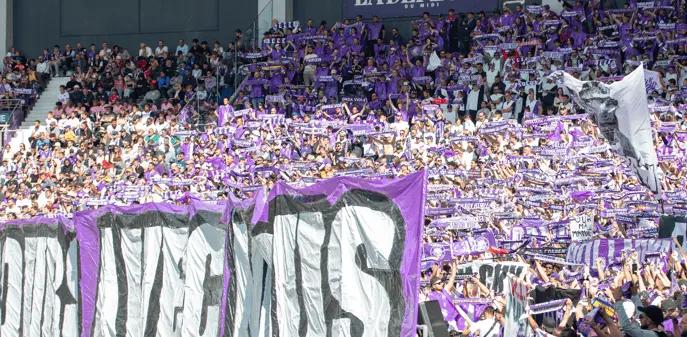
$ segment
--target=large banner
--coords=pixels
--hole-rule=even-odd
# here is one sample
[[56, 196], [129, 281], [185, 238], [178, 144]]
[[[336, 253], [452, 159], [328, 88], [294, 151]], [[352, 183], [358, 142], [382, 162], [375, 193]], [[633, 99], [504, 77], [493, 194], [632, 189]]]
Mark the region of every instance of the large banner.
[[220, 221], [225, 206], [195, 203], [188, 207], [159, 204], [149, 204], [126, 207], [108, 207], [77, 214], [74, 219], [80, 244], [83, 321], [83, 336], [107, 337], [144, 336], [217, 336], [225, 318], [221, 314], [222, 298], [227, 289], [225, 273], [225, 241], [227, 237], [227, 226]]
[[415, 336], [419, 282], [420, 239], [424, 216], [425, 172], [420, 172], [398, 180], [361, 181], [355, 178], [336, 178], [300, 190], [280, 183], [268, 195], [261, 189], [253, 200], [207, 203], [194, 200], [183, 206], [154, 203], [122, 207], [108, 206], [75, 214], [73, 218], [37, 218], [6, 223], [0, 226], [0, 275], [2, 290], [0, 336], [134, 337], [139, 336], [179, 337], [310, 336]]
[[528, 304], [528, 298], [530, 290], [526, 282], [510, 274], [505, 281], [505, 299], [506, 301], [504, 319], [505, 322], [503, 335], [516, 337], [521, 336], [527, 336], [527, 323], [526, 308]]
[[342, 0], [343, 12], [343, 17], [354, 17], [358, 15], [368, 18], [376, 15], [381, 18], [400, 17], [418, 17], [424, 12], [428, 12], [432, 15], [447, 15], [449, 9], [453, 9], [457, 12], [475, 12], [484, 11], [489, 12], [497, 10], [499, 2], [495, 0], [489, 0], [476, 2], [472, 1], [458, 0]]
[[2, 295], [0, 312], [1, 318], [0, 335], [11, 337], [34, 336], [53, 336], [76, 337], [80, 335], [79, 284], [78, 246], [73, 229], [68, 219], [39, 217], [29, 220], [13, 221], [0, 226], [0, 242], [1, 262], [0, 275]]
[[661, 173], [654, 144], [645, 85], [645, 78], [643, 65], [641, 65], [621, 80], [608, 85], [597, 81], [581, 81], [566, 73], [556, 73], [561, 85], [567, 88], [575, 99], [587, 112], [592, 114], [601, 132], [607, 140], [621, 152], [637, 172], [639, 177], [643, 184], [656, 193], [661, 193]]
[[267, 197], [259, 192], [254, 204], [233, 206], [231, 245], [236, 282], [231, 285], [233, 292], [230, 297], [249, 299], [245, 301], [235, 300], [233, 324], [227, 328], [237, 336], [261, 335], [284, 336], [416, 336], [420, 241], [424, 216], [425, 172], [420, 172], [395, 181], [378, 180], [368, 181], [345, 177], [332, 179], [299, 190], [279, 182]]

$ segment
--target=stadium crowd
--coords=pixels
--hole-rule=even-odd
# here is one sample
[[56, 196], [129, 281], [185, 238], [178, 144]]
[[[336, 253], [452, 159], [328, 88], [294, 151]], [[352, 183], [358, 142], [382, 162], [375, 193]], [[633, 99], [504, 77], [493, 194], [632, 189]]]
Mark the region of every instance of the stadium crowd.
[[0, 110], [11, 109], [9, 100], [22, 100], [21, 106], [24, 110], [28, 110], [35, 102], [38, 94], [44, 89], [47, 82], [50, 78], [50, 75], [42, 70], [37, 61], [33, 59], [29, 60], [18, 50], [12, 48], [3, 59], [2, 66], [0, 73]]
[[[282, 179], [297, 185], [342, 175], [369, 177], [400, 176], [425, 168], [429, 177], [421, 298], [438, 300], [454, 335], [500, 336], [503, 325], [504, 297], [474, 276], [459, 274], [460, 266], [478, 261], [518, 261], [530, 265], [528, 282], [538, 289], [554, 289], [570, 298], [556, 303], [555, 318], [530, 318], [532, 330], [541, 335], [650, 336], [644, 328], [680, 336], [687, 332], [681, 312], [687, 281], [684, 253], [681, 248], [658, 259], [637, 253], [581, 265], [559, 258], [570, 243], [569, 220], [583, 215], [593, 218], [595, 239], [656, 238], [659, 215], [687, 212], [686, 173], [687, 126], [683, 118], [687, 81], [684, 3], [669, 1], [631, 2], [624, 9], [603, 8], [598, 1], [578, 2], [557, 14], [545, 6], [519, 6], [512, 11], [433, 17], [427, 14], [412, 22], [411, 36], [402, 36], [397, 28], [387, 28], [377, 17], [326, 24], [274, 22], [258, 49], [251, 49], [237, 30], [236, 39], [224, 47], [218, 42], [180, 40], [175, 48], [159, 40], [154, 48], [143, 43], [136, 54], [118, 46], [56, 46], [30, 61], [14, 50], [12, 68], [4, 71], [0, 94], [12, 92], [3, 88], [41, 85], [52, 76], [71, 75], [47, 121], [35, 123], [29, 143], [14, 152], [6, 147], [0, 168], [0, 220], [62, 214], [100, 205], [170, 201], [183, 203], [192, 198], [208, 200], [250, 196], [258, 189]], [[642, 63], [658, 78], [649, 90], [652, 127], [664, 177], [660, 196], [643, 186], [625, 159], [610, 147], [586, 112], [548, 74], [561, 69], [583, 80], [614, 81]], [[489, 247], [453, 249], [453, 243], [488, 236]], [[518, 253], [514, 247], [524, 242], [531, 251], [550, 251], [550, 255]], [[235, 68], [249, 75], [234, 89]], [[608, 311], [593, 311], [594, 304], [605, 301]], [[448, 241], [451, 254], [441, 251]], [[632, 322], [641, 315], [641, 326]]]

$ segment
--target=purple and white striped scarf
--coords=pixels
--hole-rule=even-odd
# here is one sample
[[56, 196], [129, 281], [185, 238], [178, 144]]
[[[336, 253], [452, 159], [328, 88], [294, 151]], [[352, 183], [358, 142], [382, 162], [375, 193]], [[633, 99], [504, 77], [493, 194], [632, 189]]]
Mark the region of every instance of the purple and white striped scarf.
[[573, 243], [569, 247], [566, 259], [568, 262], [586, 264], [595, 269], [595, 260], [600, 257], [606, 261], [605, 266], [620, 261], [623, 250], [630, 250], [637, 251], [639, 255], [639, 261], [644, 261], [649, 253], [663, 253], [670, 254], [672, 247], [672, 243], [671, 239], [639, 239], [635, 240], [611, 239], [598, 239], [590, 241]]

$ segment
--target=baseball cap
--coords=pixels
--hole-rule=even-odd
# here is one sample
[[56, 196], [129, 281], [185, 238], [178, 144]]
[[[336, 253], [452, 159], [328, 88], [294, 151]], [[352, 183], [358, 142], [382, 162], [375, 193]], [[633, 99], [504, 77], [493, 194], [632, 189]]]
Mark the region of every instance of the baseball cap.
[[662, 311], [659, 307], [652, 305], [648, 305], [650, 306], [643, 307], [639, 307], [638, 306], [637, 311], [643, 314], [653, 321], [656, 325], [657, 325], [661, 324], [665, 319]]

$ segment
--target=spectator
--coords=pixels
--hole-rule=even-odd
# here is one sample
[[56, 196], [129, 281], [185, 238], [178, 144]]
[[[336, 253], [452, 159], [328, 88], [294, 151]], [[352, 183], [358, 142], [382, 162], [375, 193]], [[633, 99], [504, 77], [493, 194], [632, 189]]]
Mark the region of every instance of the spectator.
[[176, 54], [186, 55], [189, 51], [189, 47], [188, 46], [183, 39], [180, 39], [176, 48], [175, 53]]
[[167, 46], [165, 45], [163, 40], [159, 40], [157, 45], [155, 49], [155, 57], [160, 58], [164, 58], [167, 56], [168, 52], [169, 51]]
[[144, 43], [140, 43], [139, 47], [138, 56], [141, 57], [148, 58], [153, 56], [154, 55], [152, 49]]

